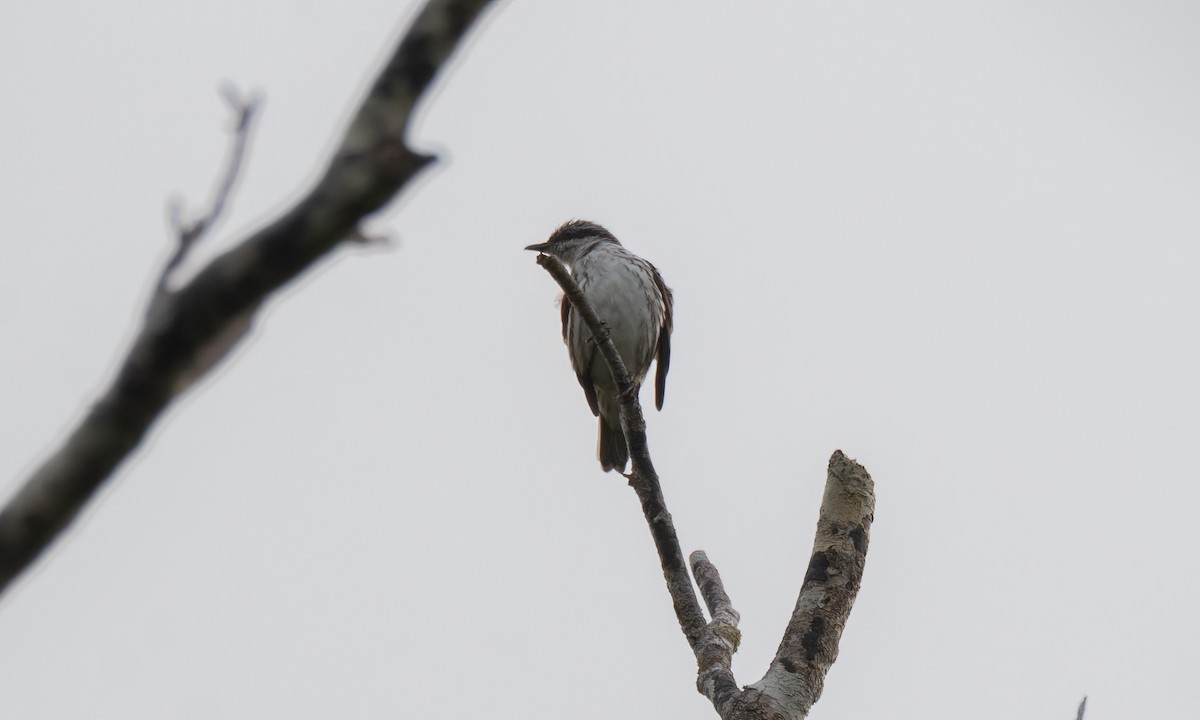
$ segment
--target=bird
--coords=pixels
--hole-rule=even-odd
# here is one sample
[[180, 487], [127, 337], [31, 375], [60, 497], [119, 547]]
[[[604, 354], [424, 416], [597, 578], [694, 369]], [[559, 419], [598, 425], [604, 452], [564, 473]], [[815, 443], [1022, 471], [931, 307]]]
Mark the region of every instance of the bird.
[[[670, 340], [673, 329], [673, 294], [654, 265], [626, 249], [609, 230], [594, 222], [576, 219], [565, 222], [554, 230], [546, 242], [530, 245], [524, 249], [554, 256], [566, 265], [583, 293], [598, 315], [610, 327], [610, 335], [637, 389], [641, 387], [652, 361], [656, 363], [655, 382], [655, 406], [662, 410], [670, 361]], [[587, 327], [565, 295], [561, 307], [562, 334], [572, 366], [593, 415], [599, 418], [597, 455], [603, 470], [623, 472], [630, 455], [621, 425], [619, 390]]]

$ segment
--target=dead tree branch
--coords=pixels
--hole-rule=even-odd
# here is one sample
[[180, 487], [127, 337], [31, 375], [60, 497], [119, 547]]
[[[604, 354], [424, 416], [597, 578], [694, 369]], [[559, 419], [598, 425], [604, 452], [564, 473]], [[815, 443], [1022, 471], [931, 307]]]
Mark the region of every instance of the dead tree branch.
[[[405, 136], [414, 108], [490, 0], [429, 0], [422, 8], [353, 117], [325, 171], [305, 197], [272, 222], [211, 262], [183, 287], [173, 291], [165, 281], [113, 382], [56, 451], [32, 473], [0, 512], [0, 593], [36, 558], [71, 521], [117, 466], [135, 449], [163, 410], [218, 362], [244, 335], [259, 305], [347, 239], [362, 235], [356, 229], [361, 218], [379, 209], [434, 158], [408, 148]], [[213, 208], [218, 213], [229, 190], [218, 185]], [[175, 267], [169, 262], [163, 278]]]
[[656, 546], [677, 618], [698, 663], [697, 689], [709, 699], [723, 720], [802, 720], [821, 693], [825, 677], [837, 655], [839, 640], [861, 583], [874, 508], [873, 480], [863, 467], [836, 450], [830, 460], [812, 554], [793, 614], [768, 672], [758, 683], [739, 690], [731, 669], [732, 657], [740, 641], [739, 620], [717, 571], [702, 551], [691, 554], [692, 570], [713, 620], [705, 622], [650, 456], [637, 388], [632, 382], [604, 324], [560, 260], [540, 253], [536, 261], [554, 278], [590, 330], [621, 391], [622, 426], [630, 449], [632, 464], [629, 482], [638, 496]]
[[610, 338], [608, 326], [598, 316], [570, 274], [557, 258], [539, 253], [537, 260], [559, 284], [568, 299], [590, 329], [620, 391], [622, 426], [630, 452], [631, 470], [628, 478], [640, 501], [659, 555], [664, 574], [681, 628], [693, 649], [700, 643], [706, 627], [706, 622], [692, 584], [671, 516], [666, 509], [659, 480], [650, 458], [644, 417], [637, 395], [638, 388], [633, 383], [619, 353]]
[[701, 647], [695, 648], [698, 664], [697, 686], [699, 691], [710, 699], [720, 714], [722, 708], [727, 708], [740, 691], [732, 672], [732, 657], [740, 645], [741, 635], [737, 626], [741, 617], [732, 606], [716, 567], [710, 562], [704, 552], [697, 550], [690, 555], [692, 571], [712, 619], [702, 637]]
[[812, 554], [798, 599], [781, 643], [766, 675], [753, 688], [787, 700], [803, 717], [820, 695], [826, 674], [837, 657], [839, 641], [861, 583], [874, 511], [873, 481], [865, 468], [836, 450], [829, 462], [827, 477]]

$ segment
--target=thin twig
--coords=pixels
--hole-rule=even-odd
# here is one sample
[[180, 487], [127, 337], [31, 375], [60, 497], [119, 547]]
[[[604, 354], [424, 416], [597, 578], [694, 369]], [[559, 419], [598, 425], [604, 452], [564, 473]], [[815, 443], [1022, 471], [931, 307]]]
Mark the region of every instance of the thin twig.
[[622, 426], [630, 452], [632, 468], [628, 480], [638, 497], [658, 553], [664, 576], [678, 621], [698, 663], [697, 689], [708, 698], [723, 717], [732, 699], [738, 696], [739, 690], [731, 670], [731, 659], [740, 640], [737, 628], [738, 617], [722, 587], [716, 569], [702, 553], [693, 554], [693, 567], [714, 617], [713, 623], [706, 623], [689, 574], [671, 516], [667, 510], [660, 483], [649, 454], [644, 418], [637, 391], [611, 338], [608, 327], [595, 311], [571, 275], [556, 257], [539, 253], [537, 263], [546, 269], [562, 289], [567, 299], [586, 323], [617, 384], [620, 393]]
[[1087, 696], [1084, 696], [1079, 705], [1077, 709], [1077, 713], [1076, 720], [1084, 720], [1085, 713], [1087, 702]]
[[690, 645], [694, 650], [699, 646], [706, 623], [693, 586], [671, 517], [666, 508], [659, 480], [649, 456], [644, 417], [634, 384], [617, 349], [611, 339], [608, 327], [596, 312], [564, 265], [555, 257], [539, 253], [537, 263], [546, 269], [563, 290], [567, 299], [587, 325], [616, 382], [620, 393], [622, 426], [630, 452], [632, 467], [629, 480], [639, 499], [653, 538], [679, 623]]
[[225, 166], [214, 189], [209, 208], [192, 222], [184, 221], [181, 201], [172, 201], [169, 205], [169, 214], [176, 237], [176, 248], [161, 272], [156, 287], [156, 294], [168, 291], [172, 273], [186, 258], [194, 247], [220, 219], [228, 202], [244, 161], [253, 119], [261, 107], [261, 97], [255, 94], [244, 100], [233, 85], [222, 85], [221, 94], [235, 116]]
[[[209, 263], [182, 287], [169, 293], [169, 302], [155, 302], [111, 384], [58, 448], [30, 475], [0, 512], [0, 592], [7, 588], [73, 519], [118, 465], [133, 451], [166, 407], [230, 351], [264, 300], [312, 266], [351, 235], [363, 217], [379, 209], [434, 159], [409, 149], [404, 139], [414, 108], [490, 0], [429, 0], [422, 8], [352, 118], [332, 158], [310, 192], [278, 218]], [[214, 206], [223, 207], [222, 191], [218, 189]]]

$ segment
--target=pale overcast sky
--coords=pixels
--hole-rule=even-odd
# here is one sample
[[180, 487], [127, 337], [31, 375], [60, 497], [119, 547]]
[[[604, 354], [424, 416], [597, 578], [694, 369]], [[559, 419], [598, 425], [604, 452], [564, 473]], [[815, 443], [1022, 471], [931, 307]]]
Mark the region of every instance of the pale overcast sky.
[[[1197, 504], [1200, 209], [1200, 6], [1193, 2], [565, 2], [514, 0], [494, 9], [423, 107], [413, 142], [444, 159], [369, 226], [396, 239], [390, 250], [344, 250], [273, 302], [235, 358], [171, 411], [75, 528], [0, 604], [0, 715], [6, 718], [715, 718], [702, 695], [633, 492], [594, 461], [595, 425], [560, 342], [554, 284], [523, 249], [569, 217], [595, 219], [660, 268], [677, 297], [673, 362], [664, 412], [649, 412], [650, 444], [685, 550], [704, 548], [722, 571], [745, 632], [733, 669], [743, 684], [761, 678], [781, 636], [807, 563], [828, 455], [839, 447], [874, 473], [879, 500], [864, 584], [814, 718], [1069, 719], [1086, 692], [1090, 720], [1195, 719], [1194, 678], [1200, 667], [1200, 594], [1192, 516]], [[100, 390], [134, 331], [154, 274], [169, 252], [164, 200], [177, 193], [200, 205], [223, 158], [227, 114], [215, 91], [223, 80], [266, 94], [246, 174], [208, 255], [272, 216], [314, 176], [355, 99], [414, 6], [395, 2], [10, 2], [0, 7], [0, 198], [0, 360], [0, 493], [10, 493]]]

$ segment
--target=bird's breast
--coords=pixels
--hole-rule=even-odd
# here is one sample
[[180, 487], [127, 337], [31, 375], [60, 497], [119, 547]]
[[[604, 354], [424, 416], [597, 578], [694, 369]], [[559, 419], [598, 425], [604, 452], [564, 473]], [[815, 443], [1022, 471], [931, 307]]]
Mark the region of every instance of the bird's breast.
[[[617, 252], [604, 248], [592, 252], [575, 264], [574, 273], [581, 289], [600, 317], [607, 322], [611, 330], [611, 337], [634, 380], [639, 383], [644, 379], [653, 358], [664, 315], [664, 305], [645, 262], [627, 252]], [[590, 334], [583, 323], [573, 319], [570, 331], [573, 356], [590, 339]], [[612, 383], [607, 371], [593, 375], [597, 381]]]

